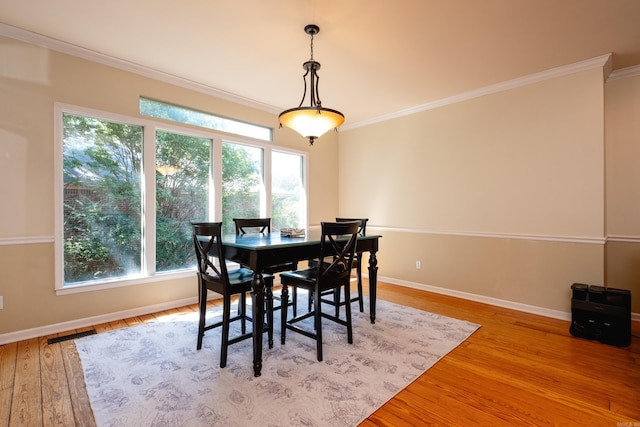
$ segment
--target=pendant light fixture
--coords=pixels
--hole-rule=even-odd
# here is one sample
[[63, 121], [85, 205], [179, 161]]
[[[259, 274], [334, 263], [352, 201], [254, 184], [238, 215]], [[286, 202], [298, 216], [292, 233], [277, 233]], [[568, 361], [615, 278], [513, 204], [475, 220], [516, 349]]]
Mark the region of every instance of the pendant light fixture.
[[[319, 79], [317, 72], [320, 68], [321, 64], [313, 59], [313, 38], [320, 30], [318, 26], [312, 24], [305, 26], [304, 30], [306, 34], [310, 35], [311, 41], [311, 58], [302, 65], [306, 73], [303, 75], [304, 85], [304, 91], [302, 99], [298, 107], [283, 111], [279, 116], [280, 126], [285, 126], [290, 128], [297, 132], [309, 140], [311, 146], [314, 141], [328, 131], [336, 128], [345, 122], [344, 115], [336, 110], [324, 108], [319, 97], [318, 87]], [[302, 107], [307, 95], [307, 76], [309, 76], [309, 85], [310, 101], [309, 106]]]

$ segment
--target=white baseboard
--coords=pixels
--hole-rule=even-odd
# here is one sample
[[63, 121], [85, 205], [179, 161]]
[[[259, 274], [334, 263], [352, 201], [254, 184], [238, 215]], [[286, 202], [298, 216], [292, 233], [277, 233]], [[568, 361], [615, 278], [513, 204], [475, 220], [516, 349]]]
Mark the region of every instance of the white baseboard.
[[[571, 313], [562, 311], [549, 309], [541, 307], [490, 297], [444, 288], [413, 282], [395, 279], [388, 277], [378, 276], [379, 280], [387, 283], [400, 285], [412, 288], [459, 298], [524, 312], [539, 315], [546, 317], [569, 321], [571, 320]], [[640, 313], [631, 313], [632, 321], [640, 321]]]
[[[34, 328], [2, 334], [0, 334], [0, 345], [53, 334], [94, 325], [167, 310], [197, 303], [197, 296], [173, 301], [95, 316]], [[469, 293], [419, 283], [401, 280], [379, 275], [378, 280], [388, 283], [455, 297], [519, 311], [569, 321], [571, 320], [571, 313], [555, 310]], [[632, 321], [640, 321], [640, 313], [632, 313]]]
[[162, 311], [197, 303], [197, 297], [171, 301], [164, 303], [141, 307], [133, 309], [84, 318], [55, 324], [8, 333], [4, 334], [0, 334], [0, 345], [53, 334], [80, 328], [92, 326], [99, 324]]

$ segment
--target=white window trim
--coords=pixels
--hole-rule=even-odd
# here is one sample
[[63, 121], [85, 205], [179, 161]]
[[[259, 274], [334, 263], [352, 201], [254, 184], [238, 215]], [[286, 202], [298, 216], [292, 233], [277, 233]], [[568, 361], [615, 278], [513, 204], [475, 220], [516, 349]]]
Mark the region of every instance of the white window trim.
[[[209, 212], [214, 214], [210, 221], [220, 221], [222, 217], [222, 147], [223, 142], [227, 142], [256, 147], [263, 149], [263, 164], [264, 200], [261, 198], [261, 213], [271, 215], [271, 206], [265, 202], [271, 199], [271, 156], [274, 143], [248, 137], [232, 136], [224, 133], [206, 129], [197, 129], [190, 125], [170, 124], [150, 118], [130, 116], [62, 103], [56, 102], [54, 108], [54, 257], [55, 291], [57, 295], [63, 295], [184, 278], [193, 276], [195, 269], [179, 270], [168, 272], [155, 272], [155, 250], [143, 250], [144, 257], [140, 275], [117, 278], [110, 280], [89, 281], [74, 285], [64, 285], [63, 221], [63, 114], [67, 113], [92, 117], [98, 119], [134, 125], [143, 127], [143, 160], [142, 171], [144, 178], [142, 191], [143, 203], [143, 248], [155, 248], [155, 180], [155, 173], [145, 173], [146, 165], [155, 165], [155, 136], [157, 131], [173, 132], [191, 136], [212, 139], [212, 159], [210, 173], [210, 188], [212, 192], [209, 198], [211, 204]], [[305, 224], [308, 224], [308, 188], [307, 183], [308, 157], [306, 152], [287, 148], [282, 148], [275, 151], [299, 155], [303, 158], [303, 178], [305, 193], [304, 216]]]

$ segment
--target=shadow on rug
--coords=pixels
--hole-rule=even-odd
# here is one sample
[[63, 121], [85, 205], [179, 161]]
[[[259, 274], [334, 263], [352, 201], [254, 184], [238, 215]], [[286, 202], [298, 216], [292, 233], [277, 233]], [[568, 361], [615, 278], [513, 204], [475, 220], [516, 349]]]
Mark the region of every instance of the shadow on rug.
[[[206, 333], [202, 350], [196, 351], [197, 313], [172, 316], [165, 320], [102, 333], [74, 340], [82, 363], [89, 397], [98, 426], [356, 426], [477, 330], [478, 325], [378, 300], [376, 325], [370, 323], [368, 314], [353, 310], [354, 344], [347, 344], [346, 328], [323, 319], [324, 362], [317, 362], [314, 340], [288, 331], [286, 345], [280, 345], [279, 310], [275, 312], [274, 348], [268, 350], [265, 333], [262, 377], [253, 377], [251, 339], [230, 346], [226, 368], [219, 369], [220, 327]], [[220, 307], [207, 313], [211, 317], [221, 317]]]

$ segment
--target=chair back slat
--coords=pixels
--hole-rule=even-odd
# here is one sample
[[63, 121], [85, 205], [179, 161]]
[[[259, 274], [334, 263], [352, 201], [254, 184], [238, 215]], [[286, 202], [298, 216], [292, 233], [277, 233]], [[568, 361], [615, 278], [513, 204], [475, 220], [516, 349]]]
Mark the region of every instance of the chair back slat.
[[326, 262], [318, 263], [318, 281], [329, 277], [333, 280], [348, 279], [352, 268], [354, 256], [356, 251], [358, 232], [360, 221], [342, 221], [338, 222], [321, 222], [322, 232], [320, 254], [320, 259], [327, 259], [331, 258], [332, 262]]
[[366, 236], [366, 227], [368, 220], [368, 218], [353, 218], [337, 217], [335, 222], [345, 222], [360, 221], [360, 224], [358, 230], [358, 234], [362, 236]]
[[221, 236], [222, 232], [222, 222], [208, 222], [206, 223], [192, 223], [193, 231], [193, 240], [197, 259], [198, 273], [213, 278], [217, 278], [223, 282], [228, 284], [228, 274], [225, 262]]
[[245, 234], [249, 232], [266, 233], [271, 233], [271, 218], [234, 218], [233, 220], [235, 224], [236, 230], [236, 235]]

